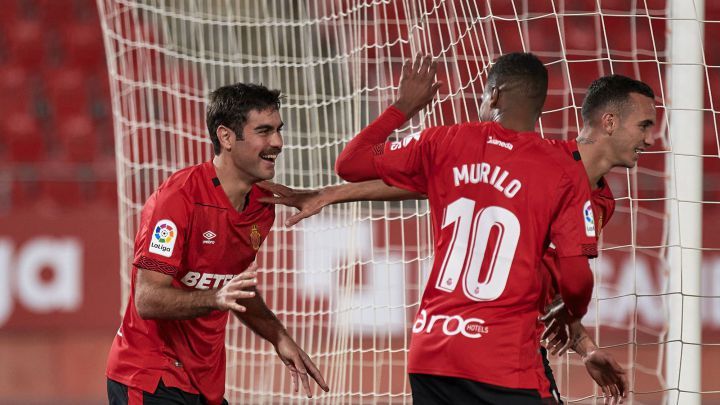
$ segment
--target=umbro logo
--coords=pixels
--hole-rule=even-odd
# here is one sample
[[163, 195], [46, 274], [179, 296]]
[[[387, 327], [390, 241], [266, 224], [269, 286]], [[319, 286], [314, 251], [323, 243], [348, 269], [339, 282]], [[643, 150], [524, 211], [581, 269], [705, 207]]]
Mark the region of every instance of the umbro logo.
[[217, 236], [215, 233], [209, 230], [202, 234], [205, 239], [204, 241], [203, 239], [203, 244], [214, 244], [215, 242], [213, 239]]

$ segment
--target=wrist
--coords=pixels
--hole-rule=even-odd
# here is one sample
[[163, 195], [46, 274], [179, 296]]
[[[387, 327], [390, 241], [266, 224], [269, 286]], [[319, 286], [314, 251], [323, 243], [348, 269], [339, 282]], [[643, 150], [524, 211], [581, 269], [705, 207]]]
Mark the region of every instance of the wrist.
[[391, 106], [398, 110], [404, 115], [406, 120], [412, 118], [418, 110], [412, 104], [405, 101], [401, 99], [397, 99]]

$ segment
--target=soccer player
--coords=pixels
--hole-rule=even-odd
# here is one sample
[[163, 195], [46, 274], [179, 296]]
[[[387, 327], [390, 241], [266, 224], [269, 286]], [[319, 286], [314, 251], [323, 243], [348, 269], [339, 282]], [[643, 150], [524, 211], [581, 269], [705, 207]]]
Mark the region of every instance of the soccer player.
[[[612, 167], [633, 167], [638, 153], [654, 143], [651, 129], [655, 122], [654, 93], [645, 83], [619, 75], [601, 77], [592, 83], [583, 104], [584, 127], [576, 141], [548, 141], [570, 155], [585, 169], [592, 184], [592, 201], [598, 221], [598, 233], [611, 218], [615, 205], [612, 193], [603, 177]], [[626, 394], [627, 382], [624, 372], [611, 355], [597, 346], [580, 322], [564, 325], [564, 306], [560, 300], [543, 318], [550, 323], [542, 338], [549, 337], [547, 345], [554, 354], [562, 354], [569, 346], [580, 355], [589, 373], [602, 389], [606, 398], [616, 403]], [[259, 184], [279, 196], [270, 198], [263, 198], [263, 201], [293, 206], [301, 211], [286, 220], [286, 225], [291, 226], [303, 219], [318, 213], [326, 205], [342, 202], [365, 200], [386, 200], [424, 199], [425, 195], [385, 185], [382, 181], [376, 180], [328, 187], [318, 190], [296, 191], [284, 186], [265, 182]], [[537, 367], [539, 376], [547, 375], [547, 379], [542, 379], [540, 393], [545, 403], [556, 403], [560, 400], [547, 359], [547, 351], [542, 347], [543, 364]], [[554, 268], [556, 257], [553, 249], [548, 249], [543, 258], [543, 268], [544, 283], [550, 285], [548, 268]], [[420, 110], [433, 98], [419, 91], [401, 93], [416, 95], [420, 94], [421, 98], [404, 100], [404, 104], [414, 105], [413, 110]], [[416, 83], [421, 88], [430, 88], [433, 81]], [[542, 287], [547, 290], [548, 300], [555, 298], [551, 287]], [[387, 128], [388, 136], [397, 128]], [[570, 331], [569, 335], [562, 326], [566, 326]]]
[[176, 172], [153, 193], [144, 206], [136, 239], [129, 300], [125, 314], [110, 351], [106, 373], [110, 404], [170, 403], [215, 405], [228, 402], [223, 399], [225, 379], [225, 329], [230, 311], [248, 327], [272, 344], [281, 360], [289, 368], [296, 393], [299, 377], [307, 395], [311, 396], [308, 373], [325, 392], [328, 387], [319, 371], [305, 352], [298, 346], [262, 299], [257, 289], [255, 258], [274, 221], [274, 206], [259, 202], [258, 198], [271, 195], [254, 184], [274, 177], [275, 160], [282, 149], [280, 106], [280, 92], [257, 85], [239, 83], [218, 88], [211, 94], [207, 112], [207, 124], [215, 155], [211, 161]]
[[[457, 403], [540, 403], [538, 376], [534, 367], [540, 363], [536, 327], [541, 278], [536, 267], [551, 240], [557, 247], [558, 265], [555, 277], [570, 317], [579, 319], [585, 314], [592, 291], [592, 275], [586, 258], [596, 256], [596, 243], [587, 177], [568, 156], [533, 132], [547, 93], [547, 69], [533, 54], [513, 53], [500, 57], [490, 71], [479, 114], [485, 122], [430, 128], [399, 141], [383, 144], [388, 134], [385, 128], [394, 128], [415, 113], [414, 106], [402, 105], [403, 96], [377, 120], [352, 140], [337, 158], [336, 172], [347, 181], [382, 179], [388, 184], [427, 195], [431, 205], [436, 258], [422, 298], [410, 345], [408, 367], [414, 402], [418, 404]], [[424, 80], [435, 75], [434, 65], [427, 56], [403, 67], [403, 77]], [[428, 90], [433, 95], [437, 82]]]

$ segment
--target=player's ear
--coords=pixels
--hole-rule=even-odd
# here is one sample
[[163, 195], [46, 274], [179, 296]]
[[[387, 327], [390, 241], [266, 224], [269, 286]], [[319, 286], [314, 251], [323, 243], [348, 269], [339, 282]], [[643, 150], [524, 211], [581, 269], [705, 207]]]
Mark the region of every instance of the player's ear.
[[496, 86], [492, 86], [490, 93], [490, 108], [493, 109], [497, 108], [500, 95], [500, 91], [498, 87]]
[[236, 138], [235, 133], [230, 129], [221, 124], [217, 129], [216, 132], [221, 148], [221, 149], [229, 151], [231, 150]]
[[619, 117], [615, 114], [611, 112], [604, 112], [600, 118], [600, 122], [601, 126], [606, 133], [610, 135], [618, 128], [619, 124]]

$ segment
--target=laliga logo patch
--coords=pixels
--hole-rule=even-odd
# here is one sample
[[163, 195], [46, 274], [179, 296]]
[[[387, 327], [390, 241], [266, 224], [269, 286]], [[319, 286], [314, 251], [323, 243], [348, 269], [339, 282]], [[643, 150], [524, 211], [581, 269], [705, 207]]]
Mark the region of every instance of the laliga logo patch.
[[585, 227], [585, 231], [587, 236], [594, 237], [596, 236], [595, 227], [594, 217], [591, 203], [589, 200], [584, 204], [583, 211], [583, 215]]
[[154, 229], [153, 236], [150, 242], [149, 252], [158, 254], [167, 257], [171, 257], [175, 242], [177, 238], [177, 227], [173, 222], [167, 219], [163, 219], [158, 221]]

